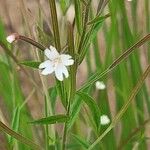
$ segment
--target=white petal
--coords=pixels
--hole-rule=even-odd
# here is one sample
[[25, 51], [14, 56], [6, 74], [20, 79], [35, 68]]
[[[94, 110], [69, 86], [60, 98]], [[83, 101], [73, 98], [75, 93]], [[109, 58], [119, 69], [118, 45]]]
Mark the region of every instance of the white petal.
[[55, 70], [51, 67], [46, 67], [48, 68], [43, 69], [41, 73], [42, 75], [46, 75], [50, 74]]
[[107, 115], [103, 115], [100, 117], [100, 121], [101, 125], [106, 125], [110, 123], [110, 120], [108, 116]]
[[64, 65], [62, 68], [62, 71], [66, 78], [70, 77], [69, 76], [69, 74], [67, 69]]
[[63, 81], [63, 74], [61, 69], [58, 65], [55, 70], [55, 75], [58, 80]]
[[61, 57], [62, 62], [65, 66], [69, 66], [74, 64], [74, 60], [70, 58], [72, 58], [70, 55], [62, 54]]
[[39, 65], [39, 69], [43, 69], [41, 73], [41, 74], [46, 75], [51, 74], [54, 70], [53, 63], [52, 65], [51, 61], [48, 60], [44, 62]]
[[16, 34], [11, 34], [13, 35], [10, 35], [5, 39], [10, 43], [14, 42], [16, 38], [15, 35]]
[[47, 67], [52, 66], [52, 64], [50, 60], [47, 60], [45, 61], [39, 65], [39, 69], [42, 69]]
[[[67, 69], [63, 64], [59, 63], [56, 68], [55, 71], [56, 78], [61, 81], [63, 81], [65, 75], [65, 78], [68, 78], [69, 76], [68, 70]], [[63, 75], [64, 75], [64, 76], [63, 77]]]
[[50, 59], [51, 57], [51, 52], [48, 48], [44, 50], [44, 53], [46, 57]]
[[55, 47], [51, 46], [50, 47], [51, 56], [50, 54], [52, 60], [53, 59], [54, 59], [60, 56], [60, 55], [56, 49]]

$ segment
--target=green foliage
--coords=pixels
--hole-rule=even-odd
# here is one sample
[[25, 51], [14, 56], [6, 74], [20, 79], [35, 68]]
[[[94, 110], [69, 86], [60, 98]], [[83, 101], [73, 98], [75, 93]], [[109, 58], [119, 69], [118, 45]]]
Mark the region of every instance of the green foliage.
[[30, 67], [36, 69], [38, 69], [41, 62], [31, 61], [24, 61], [19, 63], [25, 66]]
[[30, 123], [35, 124], [49, 124], [62, 123], [69, 120], [69, 117], [65, 115], [55, 115], [53, 116], [52, 116], [40, 119], [30, 122]]

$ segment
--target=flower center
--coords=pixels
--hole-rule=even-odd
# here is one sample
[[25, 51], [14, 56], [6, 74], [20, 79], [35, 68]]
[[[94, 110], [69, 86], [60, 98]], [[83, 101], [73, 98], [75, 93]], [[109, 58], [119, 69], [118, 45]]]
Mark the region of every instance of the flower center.
[[62, 63], [61, 58], [62, 57], [58, 57], [54, 59], [53, 62], [53, 67], [56, 68], [56, 66], [60, 63]]

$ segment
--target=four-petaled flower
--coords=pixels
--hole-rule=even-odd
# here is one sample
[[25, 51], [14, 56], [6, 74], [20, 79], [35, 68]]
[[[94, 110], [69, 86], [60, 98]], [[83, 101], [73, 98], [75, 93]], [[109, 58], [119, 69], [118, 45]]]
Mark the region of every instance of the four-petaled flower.
[[49, 59], [45, 61], [39, 65], [39, 69], [43, 69], [42, 70], [41, 74], [43, 75], [47, 75], [52, 73], [54, 72], [57, 79], [61, 81], [63, 81], [64, 77], [67, 78], [68, 78], [69, 74], [67, 68], [67, 66], [73, 65], [74, 63], [74, 61], [70, 55], [66, 54], [59, 54], [55, 47], [52, 46], [51, 45], [49, 50], [48, 48], [44, 50], [44, 52], [45, 56]]

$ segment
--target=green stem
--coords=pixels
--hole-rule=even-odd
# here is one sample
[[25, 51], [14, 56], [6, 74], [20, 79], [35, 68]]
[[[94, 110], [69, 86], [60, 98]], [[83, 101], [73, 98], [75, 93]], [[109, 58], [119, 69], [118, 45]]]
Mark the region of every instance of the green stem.
[[[75, 95], [76, 87], [76, 72], [77, 64], [74, 56], [75, 56], [74, 42], [73, 29], [72, 25], [69, 22], [68, 25], [68, 47], [69, 53], [73, 58], [75, 60], [74, 64], [70, 69], [70, 91], [68, 95], [68, 102], [67, 111], [66, 115], [69, 116], [70, 116], [70, 110], [71, 100], [73, 100]], [[66, 145], [67, 131], [67, 122], [65, 122], [63, 135], [62, 146], [62, 150], [65, 150]]]
[[22, 143], [27, 145], [38, 150], [39, 148], [40, 150], [40, 146], [35, 143], [29, 139], [24, 137], [16, 132], [7, 127], [7, 126], [0, 121], [0, 130], [1, 130], [11, 136], [16, 139]]

